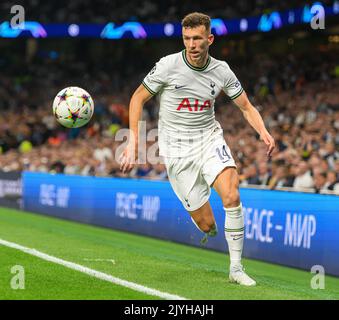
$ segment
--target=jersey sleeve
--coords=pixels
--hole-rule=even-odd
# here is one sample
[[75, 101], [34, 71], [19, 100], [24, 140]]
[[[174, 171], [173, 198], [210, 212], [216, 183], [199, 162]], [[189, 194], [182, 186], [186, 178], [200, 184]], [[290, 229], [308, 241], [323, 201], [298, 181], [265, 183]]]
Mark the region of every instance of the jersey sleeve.
[[153, 95], [157, 94], [162, 88], [162, 87], [166, 85], [167, 81], [168, 66], [165, 58], [161, 58], [163, 59], [160, 59], [146, 76], [143, 80], [142, 83], [147, 90]]
[[225, 62], [224, 69], [224, 85], [223, 90], [228, 97], [233, 100], [240, 96], [244, 90], [240, 82], [234, 73], [226, 63]]

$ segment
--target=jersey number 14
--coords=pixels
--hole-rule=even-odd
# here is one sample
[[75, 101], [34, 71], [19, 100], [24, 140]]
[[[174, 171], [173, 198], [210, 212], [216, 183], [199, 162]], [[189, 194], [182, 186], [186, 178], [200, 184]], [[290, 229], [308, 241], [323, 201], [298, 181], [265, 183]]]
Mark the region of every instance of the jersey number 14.
[[231, 157], [230, 156], [227, 151], [226, 146], [226, 145], [221, 146], [223, 147], [218, 147], [217, 146], [216, 151], [221, 161], [224, 163], [230, 160]]

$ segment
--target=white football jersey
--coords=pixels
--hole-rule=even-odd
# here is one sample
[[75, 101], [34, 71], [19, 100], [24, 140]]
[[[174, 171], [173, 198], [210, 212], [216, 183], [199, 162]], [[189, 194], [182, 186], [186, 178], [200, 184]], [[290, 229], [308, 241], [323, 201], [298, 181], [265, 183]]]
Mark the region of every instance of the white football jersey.
[[180, 52], [161, 58], [143, 80], [143, 85], [152, 95], [159, 94], [160, 98], [159, 123], [159, 147], [160, 155], [166, 157], [183, 157], [195, 155], [202, 150], [199, 146], [203, 146], [217, 129], [222, 130], [219, 123], [215, 119], [214, 107], [215, 99], [222, 89], [233, 100], [242, 94], [243, 89], [240, 83], [226, 62], [209, 57], [205, 66], [200, 68], [192, 66], [187, 60], [185, 50]]

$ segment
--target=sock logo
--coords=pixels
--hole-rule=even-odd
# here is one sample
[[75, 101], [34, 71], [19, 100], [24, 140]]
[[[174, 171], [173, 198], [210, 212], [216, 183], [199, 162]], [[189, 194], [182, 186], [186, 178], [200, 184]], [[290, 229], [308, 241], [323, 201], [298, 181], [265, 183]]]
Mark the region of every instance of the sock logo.
[[235, 241], [239, 240], [243, 238], [243, 236], [239, 236], [237, 237], [233, 237], [234, 242]]
[[229, 235], [233, 238], [231, 239], [235, 241], [242, 239], [243, 239], [244, 235], [245, 234], [233, 234]]

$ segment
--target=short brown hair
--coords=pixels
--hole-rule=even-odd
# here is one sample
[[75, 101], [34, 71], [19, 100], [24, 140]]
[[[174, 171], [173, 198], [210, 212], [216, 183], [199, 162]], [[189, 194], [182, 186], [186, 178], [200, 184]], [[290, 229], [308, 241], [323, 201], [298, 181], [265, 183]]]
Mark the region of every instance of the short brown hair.
[[211, 27], [211, 20], [209, 16], [205, 14], [197, 12], [194, 12], [189, 14], [184, 17], [181, 23], [182, 27], [187, 28], [194, 28], [203, 25], [205, 26], [206, 30], [210, 31]]

